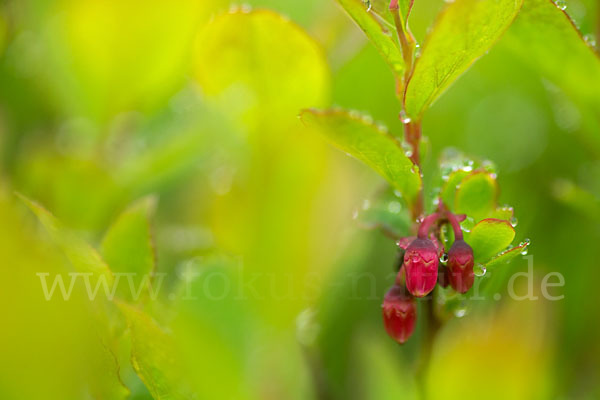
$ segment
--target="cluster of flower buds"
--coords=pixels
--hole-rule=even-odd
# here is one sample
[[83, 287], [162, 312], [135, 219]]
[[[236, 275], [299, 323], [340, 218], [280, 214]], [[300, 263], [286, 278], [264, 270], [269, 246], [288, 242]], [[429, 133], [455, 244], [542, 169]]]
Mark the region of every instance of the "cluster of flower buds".
[[[415, 327], [416, 315], [416, 297], [423, 297], [432, 292], [438, 282], [443, 287], [450, 286], [459, 293], [465, 293], [472, 287], [474, 280], [474, 261], [472, 248], [463, 240], [463, 233], [460, 226], [460, 222], [465, 216], [457, 216], [445, 210], [425, 217], [420, 224], [417, 237], [407, 237], [399, 240], [398, 245], [404, 252], [401, 267], [398, 272], [395, 285], [386, 293], [382, 307], [384, 324], [387, 332], [393, 339], [402, 344], [410, 337]], [[452, 226], [454, 234], [454, 241], [447, 254], [439, 237], [440, 227], [447, 222]], [[437, 232], [429, 233], [434, 224], [438, 228]]]

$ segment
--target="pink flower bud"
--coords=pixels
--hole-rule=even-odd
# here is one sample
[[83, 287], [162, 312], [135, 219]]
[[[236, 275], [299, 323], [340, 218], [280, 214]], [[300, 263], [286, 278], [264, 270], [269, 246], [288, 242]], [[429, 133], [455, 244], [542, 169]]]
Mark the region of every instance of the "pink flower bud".
[[386, 293], [382, 307], [384, 325], [387, 332], [395, 341], [401, 344], [405, 343], [414, 331], [416, 319], [416, 302], [414, 298], [407, 293], [403, 287], [395, 285]]
[[439, 261], [438, 254], [438, 250], [435, 245], [430, 239], [422, 238], [417, 238], [407, 247], [404, 258], [404, 263], [406, 275], [406, 284], [407, 288], [411, 294], [417, 297], [423, 297], [433, 290], [437, 281], [438, 265]]
[[474, 265], [473, 250], [467, 243], [462, 240], [456, 240], [451, 247], [448, 253], [448, 261], [449, 277], [450, 283], [453, 289], [460, 293], [465, 293], [472, 287], [474, 280], [474, 274], [473, 269]]

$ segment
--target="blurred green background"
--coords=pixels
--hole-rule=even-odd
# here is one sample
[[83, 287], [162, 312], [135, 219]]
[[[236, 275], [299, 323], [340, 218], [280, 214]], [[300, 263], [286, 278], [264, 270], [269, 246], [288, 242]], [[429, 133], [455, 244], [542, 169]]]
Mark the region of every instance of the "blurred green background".
[[[151, 194], [158, 198], [153, 226], [158, 271], [166, 276], [159, 298], [144, 307], [172, 339], [179, 363], [184, 387], [197, 399], [420, 399], [414, 372], [420, 361], [420, 331], [402, 348], [387, 337], [381, 323], [380, 299], [392, 283], [396, 252], [394, 243], [376, 230], [365, 230], [351, 217], [384, 183], [371, 170], [332, 148], [302, 125], [297, 116], [301, 108], [338, 106], [365, 111], [400, 136], [402, 130], [392, 74], [362, 33], [333, 0], [256, 0], [240, 7], [223, 0], [114, 0], [7, 0], [0, 7], [0, 303], [3, 311], [0, 335], [0, 399], [149, 399], [158, 390], [145, 386], [130, 366], [128, 341], [118, 337], [117, 354], [108, 355], [82, 287], [76, 285], [73, 299], [45, 301], [36, 272], [65, 273], [67, 261], [15, 195], [15, 190], [45, 205], [63, 224], [97, 247], [110, 224], [131, 202]], [[558, 62], [528, 51], [514, 26], [487, 55], [475, 64], [426, 114], [423, 127], [434, 160], [449, 146], [497, 164], [502, 202], [515, 206], [519, 239], [531, 238], [536, 292], [547, 272], [560, 272], [566, 278], [561, 301], [483, 301], [462, 317], [447, 322], [434, 346], [432, 362], [425, 377], [426, 392], [434, 399], [600, 399], [600, 322], [597, 245], [600, 235], [600, 90], [584, 96], [572, 86], [594, 66], [571, 66], [562, 77], [546, 73], [545, 64]], [[596, 0], [571, 0], [566, 9], [590, 42], [599, 28], [600, 6]], [[416, 0], [410, 26], [420, 43], [443, 2], [434, 0]], [[511, 273], [526, 270], [527, 260], [519, 258], [490, 278], [503, 295]], [[114, 393], [104, 389], [120, 378], [127, 390]], [[107, 370], [104, 359], [115, 356], [121, 369]], [[188, 282], [184, 272], [191, 264], [199, 276]], [[180, 295], [182, 284], [195, 296]], [[160, 351], [148, 345], [147, 353]]]

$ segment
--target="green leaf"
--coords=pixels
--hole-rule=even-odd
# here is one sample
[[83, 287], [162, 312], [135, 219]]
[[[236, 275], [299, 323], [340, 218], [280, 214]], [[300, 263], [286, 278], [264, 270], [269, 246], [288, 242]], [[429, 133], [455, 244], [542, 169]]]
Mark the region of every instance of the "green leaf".
[[445, 8], [438, 17], [431, 33], [425, 41], [421, 55], [417, 60], [413, 74], [407, 85], [405, 93], [405, 108], [408, 116], [419, 121], [424, 112], [446, 89], [480, 57], [484, 55], [495, 43], [511, 24], [520, 9], [523, 0], [456, 0]]
[[52, 214], [39, 204], [22, 195], [17, 193], [18, 196], [37, 217], [40, 222], [48, 232], [51, 239], [63, 252], [77, 272], [90, 272], [100, 279], [104, 279], [107, 284], [111, 285], [114, 279], [113, 275], [107, 264], [103, 260], [96, 250], [83, 240], [77, 237], [60, 225], [60, 223]]
[[473, 249], [475, 262], [484, 263], [508, 247], [514, 238], [515, 234], [515, 230], [508, 221], [500, 220], [489, 218], [481, 221], [475, 225], [465, 239]]
[[126, 317], [131, 333], [131, 361], [135, 371], [146, 386], [154, 399], [159, 400], [169, 400], [190, 399], [193, 398], [182, 389], [181, 380], [181, 370], [176, 353], [176, 349], [172, 338], [147, 314], [131, 306], [118, 302], [118, 306]]
[[548, 80], [556, 85], [584, 111], [584, 116], [589, 115], [596, 123], [587, 129], [581, 129], [581, 134], [586, 134], [586, 140], [600, 148], [600, 136], [596, 134], [600, 128], [600, 95], [600, 58], [597, 53], [584, 39], [573, 21], [569, 18], [568, 14], [550, 0], [526, 0], [518, 17], [503, 41], [511, 49], [527, 63], [532, 66]]
[[495, 267], [500, 265], [509, 263], [513, 259], [519, 255], [523, 254], [527, 249], [529, 242], [524, 242], [510, 249], [504, 251], [493, 258], [485, 264], [486, 268]]
[[286, 18], [268, 10], [257, 10], [250, 12], [236, 12], [219, 15], [202, 31], [197, 42], [195, 75], [204, 92], [230, 115], [238, 116], [249, 128], [259, 130], [262, 136], [271, 131], [278, 135], [285, 133], [281, 124], [289, 124], [303, 107], [318, 107], [328, 102], [330, 74], [325, 55], [321, 47], [304, 30]]
[[483, 171], [475, 171], [463, 179], [458, 189], [456, 190], [454, 204], [455, 212], [461, 214], [465, 214], [477, 221], [487, 217], [492, 213], [496, 206], [498, 194], [498, 188], [497, 183], [493, 175]]
[[394, 137], [375, 125], [364, 117], [356, 116], [344, 111], [330, 110], [304, 110], [301, 114], [301, 118], [306, 125], [317, 128], [334, 146], [360, 160], [372, 168], [382, 176], [403, 195], [409, 204], [413, 204], [421, 187], [421, 179], [418, 168], [406, 156], [402, 148]]
[[[136, 202], [121, 214], [109, 229], [102, 242], [101, 249], [104, 258], [114, 272], [121, 273], [133, 273], [133, 279], [136, 288], [141, 288], [149, 279], [155, 271], [156, 263], [152, 229], [150, 220], [156, 207], [156, 199], [152, 197], [146, 197]], [[131, 299], [132, 295], [130, 290], [123, 290], [126, 299]], [[129, 289], [126, 285], [120, 285], [119, 288]]]
[[447, 180], [444, 184], [441, 191], [440, 196], [443, 201], [450, 209], [454, 209], [454, 201], [456, 192], [458, 187], [464, 178], [470, 174], [470, 172], [463, 170], [456, 170], [449, 175]]
[[91, 346], [85, 351], [89, 357], [89, 362], [93, 369], [94, 374], [89, 380], [90, 390], [94, 397], [98, 399], [124, 400], [129, 399], [130, 391], [121, 379], [120, 375], [121, 367], [116, 356], [111, 344], [109, 340], [99, 336], [95, 339], [98, 341], [95, 346]]
[[[397, 32], [394, 26], [393, 20], [383, 1], [371, 1], [372, 10], [368, 11], [363, 0], [337, 0], [359, 27], [365, 34], [392, 69], [396, 77], [402, 77], [405, 70], [405, 64], [397, 39]], [[402, 1], [404, 7], [408, 10], [407, 1]], [[409, 11], [405, 11], [407, 16]]]

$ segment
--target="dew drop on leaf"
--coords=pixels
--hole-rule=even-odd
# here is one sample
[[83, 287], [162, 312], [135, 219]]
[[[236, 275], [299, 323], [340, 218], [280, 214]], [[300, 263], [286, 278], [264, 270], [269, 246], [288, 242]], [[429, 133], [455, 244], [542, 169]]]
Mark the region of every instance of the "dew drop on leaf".
[[555, 4], [559, 9], [564, 10], [567, 8], [567, 4], [565, 0], [556, 0], [555, 3]]
[[400, 212], [402, 208], [400, 203], [396, 201], [393, 201], [388, 204], [388, 211], [392, 213], [398, 213]]
[[522, 242], [521, 242], [519, 246], [528, 246], [531, 242], [529, 238], [524, 239]]
[[370, 201], [369, 199], [365, 199], [363, 202], [362, 207], [363, 210], [368, 210], [370, 207]]
[[466, 306], [465, 306], [461, 304], [461, 305], [457, 307], [454, 311], [454, 315], [459, 318], [461, 318], [465, 316], [467, 312], [467, 310]]
[[510, 223], [512, 227], [516, 227], [518, 224], [518, 219], [516, 217], [512, 217], [510, 220]]
[[485, 275], [486, 273], [486, 268], [483, 264], [477, 263], [474, 267], [474, 272], [475, 276], [481, 277]]
[[596, 36], [593, 34], [586, 34], [584, 37], [585, 42], [591, 47], [594, 48], [596, 48], [597, 44], [596, 40]]

